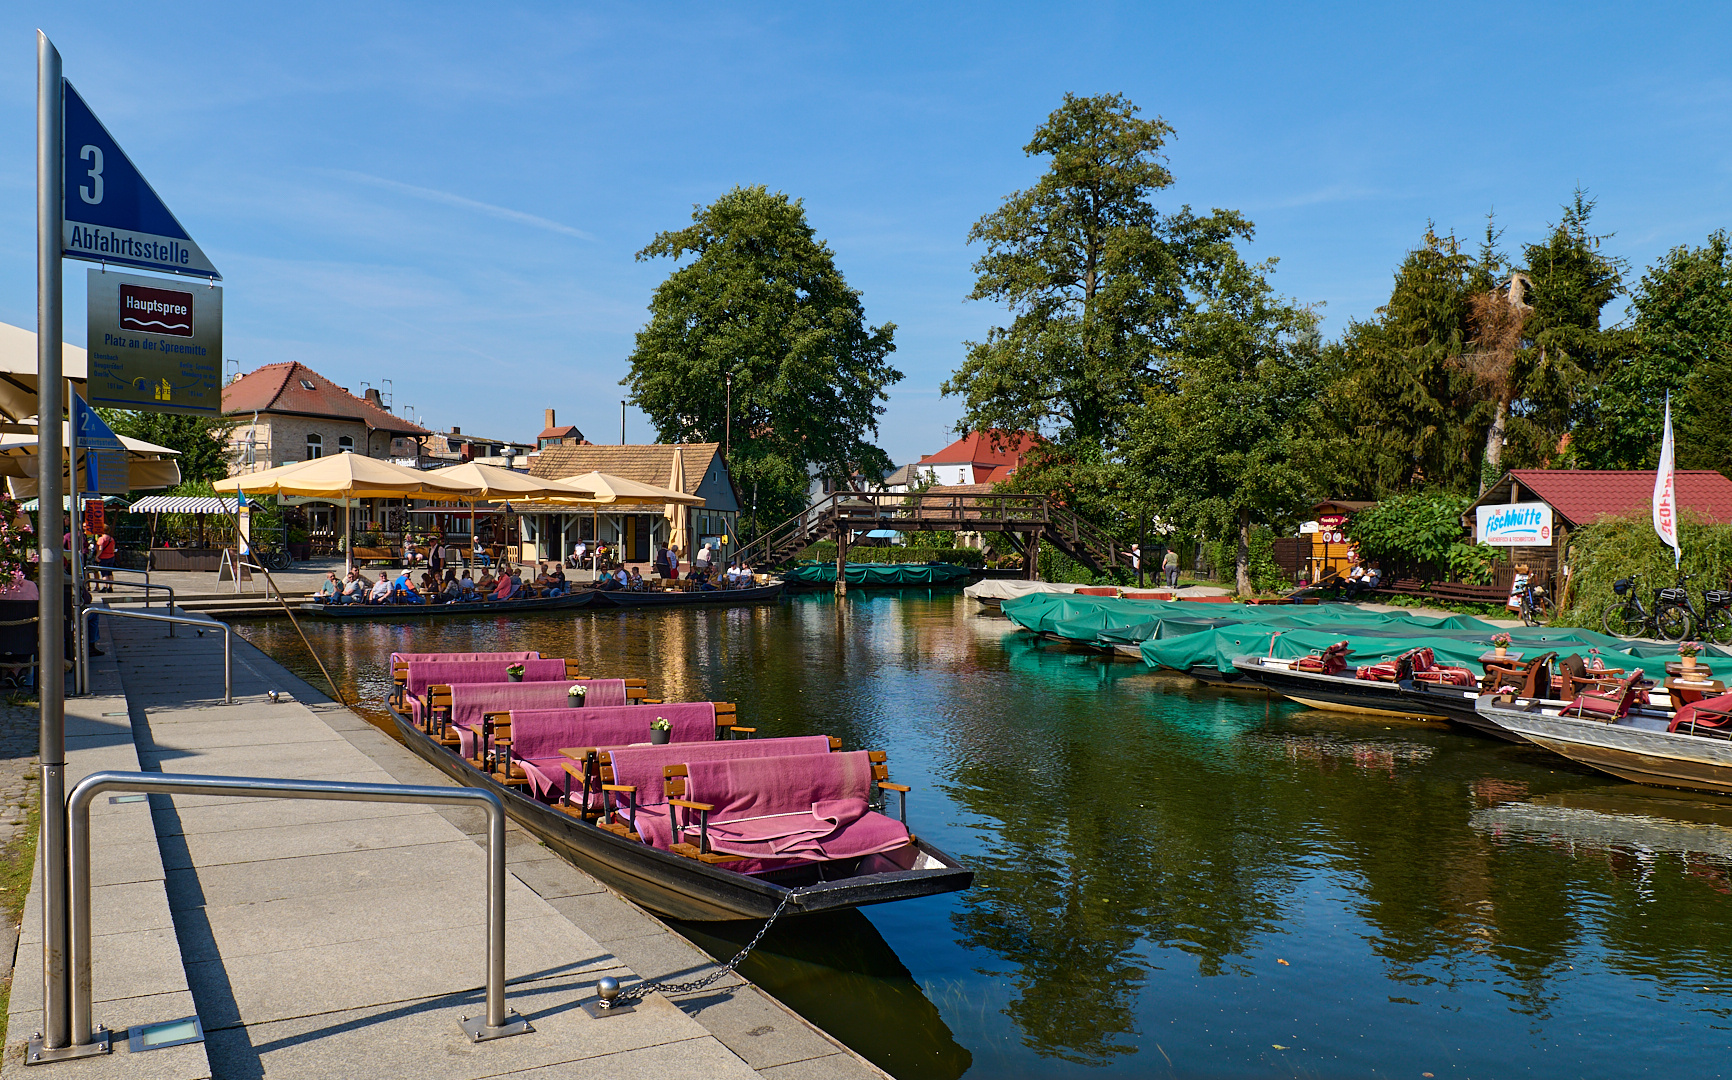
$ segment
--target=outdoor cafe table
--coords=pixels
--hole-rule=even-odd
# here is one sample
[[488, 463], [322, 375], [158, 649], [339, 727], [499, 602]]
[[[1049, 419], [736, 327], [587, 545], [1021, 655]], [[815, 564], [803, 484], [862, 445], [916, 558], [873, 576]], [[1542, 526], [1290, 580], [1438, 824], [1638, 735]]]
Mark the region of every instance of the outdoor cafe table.
[[1709, 697], [1719, 696], [1725, 692], [1725, 687], [1722, 682], [1705, 678], [1698, 680], [1686, 680], [1679, 678], [1667, 678], [1663, 685], [1673, 700], [1675, 708], [1697, 702]]
[[1506, 651], [1504, 655], [1500, 656], [1492, 649], [1478, 656], [1478, 661], [1483, 664], [1495, 662], [1500, 663], [1519, 663], [1525, 654], [1519, 651]]

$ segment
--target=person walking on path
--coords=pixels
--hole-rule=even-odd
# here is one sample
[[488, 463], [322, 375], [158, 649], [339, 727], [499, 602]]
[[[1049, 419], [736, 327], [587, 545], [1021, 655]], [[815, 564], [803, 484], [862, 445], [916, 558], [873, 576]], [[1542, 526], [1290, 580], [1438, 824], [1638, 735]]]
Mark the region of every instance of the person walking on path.
[[102, 568], [100, 576], [104, 583], [99, 592], [112, 592], [114, 579], [113, 570], [117, 563], [118, 548], [114, 537], [112, 524], [105, 524], [96, 544], [96, 558], [98, 566]]
[[1179, 573], [1179, 558], [1175, 549], [1169, 547], [1163, 557], [1161, 567], [1162, 573], [1169, 588], [1177, 588]]

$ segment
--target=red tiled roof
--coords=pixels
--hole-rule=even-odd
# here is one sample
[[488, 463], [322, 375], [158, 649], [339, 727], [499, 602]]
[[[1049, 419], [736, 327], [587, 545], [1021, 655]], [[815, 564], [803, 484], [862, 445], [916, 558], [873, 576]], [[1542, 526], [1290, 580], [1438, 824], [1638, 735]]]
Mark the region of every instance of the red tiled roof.
[[[1520, 484], [1522, 502], [1534, 498], [1545, 502], [1574, 527], [1590, 523], [1602, 515], [1640, 512], [1651, 505], [1656, 472], [1652, 470], [1614, 471], [1574, 470], [1514, 470], [1475, 504], [1508, 501], [1510, 479]], [[1677, 471], [1675, 481], [1680, 511], [1696, 513], [1716, 523], [1732, 524], [1732, 481], [1714, 470]]]
[[993, 466], [1018, 463], [1024, 451], [1033, 446], [1038, 437], [1028, 432], [1007, 433], [994, 429], [970, 433], [938, 452], [921, 458], [919, 464], [959, 464], [968, 463]]
[[298, 361], [263, 365], [223, 388], [223, 413], [274, 412], [352, 420], [365, 423], [374, 429], [398, 434], [427, 435], [429, 431], [361, 398], [356, 397]]
[[564, 425], [566, 426], [548, 427], [540, 432], [536, 439], [559, 438], [580, 434], [575, 425]]

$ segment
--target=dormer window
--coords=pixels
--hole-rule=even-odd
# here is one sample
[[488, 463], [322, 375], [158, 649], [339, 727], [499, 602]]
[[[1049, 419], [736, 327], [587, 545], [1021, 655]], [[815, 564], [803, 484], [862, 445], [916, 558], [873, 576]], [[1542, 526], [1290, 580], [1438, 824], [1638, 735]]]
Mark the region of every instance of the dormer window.
[[310, 380], [304, 379], [300, 379], [300, 384], [303, 388], [309, 391], [315, 391], [316, 387]]

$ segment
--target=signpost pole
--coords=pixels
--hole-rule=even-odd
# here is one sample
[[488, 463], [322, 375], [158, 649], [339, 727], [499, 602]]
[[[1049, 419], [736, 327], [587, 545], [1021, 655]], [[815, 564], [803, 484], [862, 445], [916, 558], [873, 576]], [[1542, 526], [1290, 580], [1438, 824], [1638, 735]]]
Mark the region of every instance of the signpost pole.
[[67, 428], [67, 495], [71, 516], [70, 529], [72, 541], [68, 558], [72, 583], [71, 600], [74, 653], [73, 689], [75, 697], [87, 693], [89, 643], [83, 595], [85, 536], [82, 493], [84, 485], [78, 470], [78, 410], [76, 406], [76, 391], [67, 383], [66, 400], [69, 404]]
[[39, 637], [40, 765], [42, 777], [43, 953], [45, 998], [42, 1045], [45, 1050], [65, 1049], [71, 1045], [69, 978], [68, 838], [65, 812], [64, 679], [62, 564], [63, 508], [61, 490], [63, 387], [62, 347], [63, 137], [63, 88], [61, 57], [44, 33], [37, 32], [38, 71], [37, 138], [38, 326], [39, 579]]

